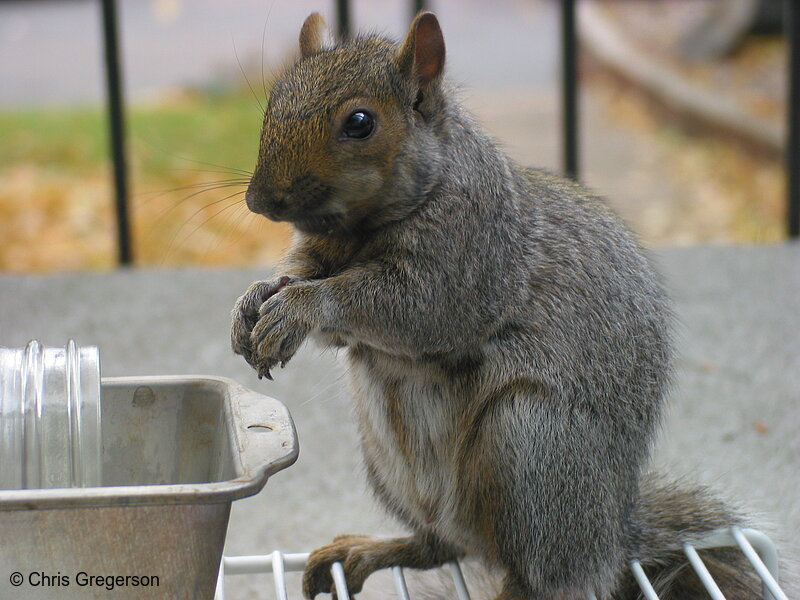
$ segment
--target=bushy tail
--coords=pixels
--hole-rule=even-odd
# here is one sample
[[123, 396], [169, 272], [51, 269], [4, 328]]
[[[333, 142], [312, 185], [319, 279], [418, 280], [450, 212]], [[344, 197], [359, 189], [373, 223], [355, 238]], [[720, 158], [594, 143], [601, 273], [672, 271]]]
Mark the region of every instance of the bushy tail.
[[[715, 531], [745, 525], [744, 519], [704, 488], [667, 484], [650, 475], [642, 483], [640, 511], [642, 525], [638, 546], [637, 557], [661, 600], [682, 600], [707, 599], [709, 595], [682, 549], [685, 543], [696, 544]], [[762, 598], [762, 584], [752, 567], [738, 547], [724, 547], [697, 550], [704, 564], [728, 600], [753, 600]], [[642, 593], [631, 571], [627, 569], [620, 587], [614, 595], [615, 600], [642, 599]]]
[[[683, 544], [698, 545], [715, 531], [729, 530], [731, 526], [748, 527], [748, 521], [704, 487], [664, 482], [652, 475], [642, 481], [639, 511], [640, 534], [635, 542], [638, 547], [633, 557], [639, 561], [660, 600], [706, 600], [710, 597], [683, 550]], [[697, 552], [727, 600], [759, 600], [763, 598], [761, 580], [740, 549], [736, 547], [697, 548]], [[405, 570], [411, 598], [415, 600], [434, 600], [457, 597], [448, 568], [429, 571]], [[493, 600], [503, 587], [503, 574], [494, 567], [482, 563], [477, 559], [460, 561], [472, 600]], [[617, 586], [610, 596], [603, 596], [601, 600], [640, 600], [644, 596], [628, 565], [620, 565], [622, 573]], [[392, 589], [391, 575], [387, 570], [382, 579], [376, 575], [370, 578], [358, 600], [387, 599], [387, 589]], [[790, 585], [787, 594], [795, 587]], [[786, 580], [781, 584], [786, 589]]]

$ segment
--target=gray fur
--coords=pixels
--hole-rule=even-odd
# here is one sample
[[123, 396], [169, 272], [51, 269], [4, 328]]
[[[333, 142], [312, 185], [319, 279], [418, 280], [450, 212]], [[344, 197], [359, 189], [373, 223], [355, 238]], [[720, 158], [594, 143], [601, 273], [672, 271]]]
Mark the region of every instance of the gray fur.
[[[364, 38], [302, 59], [275, 87], [265, 122], [260, 159], [247, 201], [274, 219], [278, 195], [285, 219], [299, 223], [338, 211], [336, 225], [325, 231], [301, 230], [283, 269], [292, 283], [256, 282], [233, 311], [233, 346], [262, 374], [289, 360], [306, 335], [347, 348], [352, 387], [368, 476], [378, 498], [415, 533], [395, 546], [346, 537], [312, 554], [304, 587], [310, 597], [331, 585], [325, 574], [332, 559], [344, 560], [359, 587], [370, 571], [394, 563], [428, 567], [458, 556], [476, 556], [504, 576], [504, 598], [635, 597], [636, 591], [626, 573], [628, 560], [638, 556], [662, 585], [692, 595], [684, 560], [673, 552], [681, 540], [737, 521], [725, 507], [696, 490], [683, 491], [643, 478], [671, 374], [671, 315], [666, 292], [636, 239], [603, 202], [576, 183], [513, 164], [463, 111], [445, 84], [437, 80], [424, 91], [418, 111], [411, 108], [419, 94], [407, 63], [394, 57], [403, 50], [377, 38]], [[369, 94], [396, 108], [405, 129], [400, 146], [384, 159], [393, 161], [376, 194], [365, 203], [348, 204], [348, 193], [358, 194], [357, 179], [319, 176], [303, 157], [311, 145], [301, 126], [321, 136], [338, 105], [349, 97]], [[328, 194], [307, 209], [295, 183], [316, 176]], [[722, 555], [717, 572], [733, 576]], [[295, 126], [300, 142], [282, 139]], [[340, 165], [336, 150], [329, 150], [331, 165]]]

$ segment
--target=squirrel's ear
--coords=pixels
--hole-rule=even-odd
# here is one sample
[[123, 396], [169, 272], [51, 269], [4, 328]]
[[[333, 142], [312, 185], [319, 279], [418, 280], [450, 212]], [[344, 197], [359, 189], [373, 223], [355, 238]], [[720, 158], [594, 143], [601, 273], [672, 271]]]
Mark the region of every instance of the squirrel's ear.
[[300, 44], [301, 56], [306, 57], [323, 49], [325, 46], [330, 44], [330, 34], [325, 20], [319, 13], [315, 12], [307, 17], [301, 29], [299, 40]]
[[397, 64], [403, 74], [409, 77], [415, 77], [420, 88], [426, 88], [429, 84], [440, 76], [443, 71], [445, 56], [445, 46], [442, 32], [437, 19], [433, 13], [423, 11], [416, 16], [397, 54]]

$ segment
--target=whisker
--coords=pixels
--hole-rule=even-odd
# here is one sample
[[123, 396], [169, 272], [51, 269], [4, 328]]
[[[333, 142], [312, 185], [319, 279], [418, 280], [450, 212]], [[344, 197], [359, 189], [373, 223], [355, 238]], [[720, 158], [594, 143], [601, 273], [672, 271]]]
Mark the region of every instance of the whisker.
[[233, 174], [238, 174], [249, 177], [253, 177], [253, 172], [247, 170], [230, 167], [223, 165], [201, 161], [198, 160], [176, 155], [174, 155], [176, 158], [197, 164], [214, 167], [221, 169], [223, 169], [227, 172]]
[[[239, 195], [244, 193], [244, 191], [239, 191], [224, 197], [214, 200], [204, 205], [196, 210], [185, 222], [188, 223], [190, 222], [199, 214], [210, 207], [235, 197]], [[237, 199], [234, 204], [241, 202]]]
[[[181, 243], [185, 243], [190, 237], [205, 225], [215, 218], [220, 214], [235, 207], [240, 206], [239, 202], [238, 200], [225, 206], [212, 214], [212, 215], [205, 219], [200, 223], [183, 239]], [[230, 196], [223, 199], [216, 201], [211, 204], [216, 204], [224, 200], [228, 199], [233, 196]], [[207, 208], [212, 205], [208, 205], [203, 209]]]
[[[234, 186], [217, 186], [212, 189], [201, 190], [183, 198], [175, 203], [162, 210], [152, 220], [153, 224], [148, 233], [146, 239], [151, 239], [155, 238], [159, 231], [160, 226], [171, 212], [177, 209], [180, 205], [194, 196], [218, 189], [222, 189]], [[180, 231], [186, 223], [190, 222], [196, 215], [204, 209], [236, 195], [232, 194], [224, 198], [218, 199], [204, 205], [196, 210], [178, 229], [176, 233]], [[245, 189], [236, 193], [244, 193]], [[174, 242], [174, 237], [170, 245]]]
[[265, 38], [266, 30], [271, 14], [273, 8], [276, 0], [273, 0], [269, 7], [262, 32], [261, 49], [261, 73], [262, 89], [264, 94], [265, 102], [267, 101], [268, 96], [264, 74], [264, 66], [265, 44]]
[[246, 223], [240, 230], [237, 236], [236, 236], [226, 245], [222, 248], [226, 248], [234, 246], [251, 230], [254, 220], [258, 221], [259, 225], [264, 221], [263, 217], [250, 211], [245, 205], [240, 210], [235, 213], [239, 219], [237, 225], [246, 220]]
[[[202, 262], [206, 264], [212, 252], [232, 246], [233, 242], [223, 245], [223, 242], [229, 237], [233, 236], [237, 226], [236, 220], [244, 215], [242, 211], [249, 212], [246, 206], [239, 204], [236, 209], [227, 215], [220, 228], [221, 233], [213, 247], [206, 251]], [[239, 237], [234, 242], [238, 241], [242, 237], [243, 233], [241, 231]], [[228, 226], [230, 227], [226, 232]]]
[[254, 90], [246, 74], [239, 58], [233, 34], [231, 34], [234, 52], [238, 65], [243, 76], [254, 98], [258, 104], [260, 109], [263, 117], [267, 113], [264, 106], [261, 102]]
[[201, 169], [193, 168], [173, 168], [172, 171], [187, 172], [211, 173], [228, 174], [234, 174], [230, 171], [226, 170]]
[[223, 169], [225, 173], [242, 175], [240, 176], [252, 177], [253, 172], [244, 169], [240, 169], [223, 165], [201, 161], [176, 154], [168, 151], [162, 146], [157, 145], [150, 140], [139, 138], [138, 142], [146, 145], [167, 156], [180, 160], [200, 165], [214, 167], [219, 169]]
[[[299, 405], [300, 408], [304, 407], [313, 401], [317, 400], [322, 394], [327, 392], [336, 387], [341, 386], [343, 380], [345, 375], [343, 374], [337, 374], [333, 382], [326, 385], [317, 392], [310, 397]], [[328, 400], [329, 401], [333, 399], [335, 395], [331, 394]]]
[[[159, 222], [185, 202], [194, 197], [210, 192], [233, 187], [241, 187], [245, 184], [233, 183], [227, 183], [213, 186], [198, 190], [182, 198], [177, 202], [169, 206], [156, 216], [156, 222]], [[237, 194], [246, 192], [246, 190], [240, 190]], [[213, 205], [216, 202], [213, 202], [207, 206]], [[205, 206], [197, 210], [199, 211], [206, 207]]]
[[230, 199], [245, 192], [241, 191], [217, 200], [202, 207], [190, 216], [178, 230], [173, 237], [164, 255], [164, 261], [169, 256], [175, 246], [179, 246], [183, 244], [202, 227], [214, 218], [223, 212], [238, 205], [241, 201], [237, 199], [213, 214], [204, 220], [199, 224], [187, 235], [178, 243], [177, 241], [183, 227], [192, 221], [198, 214], [212, 206]]
[[[230, 225], [229, 233], [232, 234], [235, 228], [235, 223], [236, 222], [232, 223], [237, 215], [240, 215], [242, 210], [247, 210], [247, 205], [239, 204], [235, 210], [227, 215], [220, 228], [222, 235], [222, 240], [226, 235], [226, 228]], [[215, 249], [221, 244], [217, 243]]]
[[152, 196], [144, 201], [147, 202], [164, 195], [170, 193], [203, 187], [222, 185], [247, 185], [250, 180], [242, 178], [241, 179], [235, 178], [233, 179], [227, 179], [199, 182], [162, 190], [154, 190], [146, 192], [141, 192], [136, 196]]

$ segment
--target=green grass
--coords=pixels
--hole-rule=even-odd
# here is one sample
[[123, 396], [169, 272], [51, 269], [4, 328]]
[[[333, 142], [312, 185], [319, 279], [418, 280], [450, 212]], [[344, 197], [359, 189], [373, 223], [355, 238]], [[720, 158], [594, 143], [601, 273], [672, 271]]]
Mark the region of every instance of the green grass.
[[[212, 95], [187, 93], [161, 104], [131, 106], [127, 113], [128, 150], [135, 171], [147, 179], [176, 178], [176, 170], [202, 168], [213, 170], [217, 167], [199, 165], [193, 161], [250, 170], [255, 162], [261, 123], [261, 110], [249, 90]], [[107, 115], [102, 107], [54, 108], [0, 111], [0, 166], [6, 166], [23, 163], [57, 172], [67, 172], [77, 175], [95, 171], [107, 164], [109, 152]]]
[[34, 166], [55, 168], [76, 172], [94, 169], [107, 157], [107, 146], [102, 115], [97, 109], [89, 108], [69, 109], [40, 109], [0, 112], [0, 165], [7, 166], [22, 163]]
[[176, 170], [187, 169], [206, 169], [213, 171], [218, 169], [215, 165], [237, 169], [252, 170], [256, 159], [261, 126], [261, 110], [249, 91], [226, 95], [192, 95], [173, 105], [133, 109], [130, 116], [130, 129], [134, 145], [133, 149], [143, 173], [157, 173], [166, 175]]
[[[262, 117], [261, 108], [249, 90], [234, 90], [223, 93], [182, 92], [152, 103], [129, 106], [127, 113], [127, 143], [130, 172], [134, 252], [138, 264], [188, 264], [241, 265], [273, 260], [287, 247], [289, 230], [248, 213], [242, 197], [247, 177], [231, 170], [252, 170], [256, 160]], [[113, 194], [110, 171], [107, 115], [103, 107], [70, 107], [0, 111], [0, 270], [33, 271], [108, 267], [113, 263]], [[218, 187], [216, 181], [236, 180], [236, 187]]]

